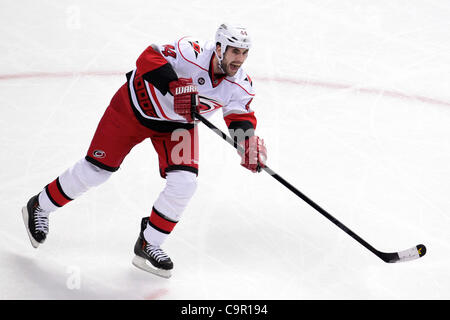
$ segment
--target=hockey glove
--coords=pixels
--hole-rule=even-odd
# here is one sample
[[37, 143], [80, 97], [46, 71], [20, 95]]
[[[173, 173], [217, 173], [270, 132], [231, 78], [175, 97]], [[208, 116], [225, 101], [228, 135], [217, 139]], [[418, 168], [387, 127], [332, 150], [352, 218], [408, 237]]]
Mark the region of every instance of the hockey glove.
[[169, 83], [169, 88], [170, 92], [174, 97], [174, 112], [184, 117], [188, 122], [194, 122], [193, 113], [194, 111], [198, 111], [198, 91], [197, 86], [193, 84], [192, 79], [188, 78], [180, 78], [176, 80]]
[[240, 146], [244, 149], [244, 153], [239, 152], [241, 159], [241, 165], [246, 168], [253, 172], [260, 172], [265, 166], [266, 161], [267, 157], [267, 152], [265, 144], [263, 139], [261, 139], [257, 136], [253, 136], [249, 138], [240, 142]]

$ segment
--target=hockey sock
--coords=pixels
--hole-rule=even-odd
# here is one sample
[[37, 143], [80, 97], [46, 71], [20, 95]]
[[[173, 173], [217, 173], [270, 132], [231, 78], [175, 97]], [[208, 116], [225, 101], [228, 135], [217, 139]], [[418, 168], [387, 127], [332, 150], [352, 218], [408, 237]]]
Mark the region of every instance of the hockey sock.
[[153, 207], [151, 215], [150, 215], [147, 227], [144, 231], [144, 237], [147, 242], [155, 246], [161, 246], [167, 237], [172, 231], [178, 222], [172, 220], [163, 214]]
[[95, 166], [84, 159], [83, 158], [53, 181], [47, 185], [39, 195], [39, 204], [42, 210], [47, 212], [51, 212], [73, 200], [91, 188], [99, 185], [103, 183], [111, 176], [112, 172], [110, 172]]
[[195, 192], [197, 185], [196, 174], [188, 171], [178, 170], [167, 172], [166, 181], [166, 186], [157, 199], [154, 204], [152, 212], [149, 219], [149, 223], [144, 232], [144, 237], [149, 244], [160, 246], [171, 232], [180, 218], [189, 201]]
[[170, 219], [174, 221], [178, 221], [196, 190], [197, 186], [197, 179], [196, 174], [188, 171], [177, 170], [168, 172], [166, 178], [166, 186], [154, 203], [154, 206], [161, 212]]
[[51, 212], [73, 200], [64, 192], [62, 188], [58, 177], [53, 181], [46, 186], [43, 191], [39, 195], [39, 204], [42, 210], [46, 212]]

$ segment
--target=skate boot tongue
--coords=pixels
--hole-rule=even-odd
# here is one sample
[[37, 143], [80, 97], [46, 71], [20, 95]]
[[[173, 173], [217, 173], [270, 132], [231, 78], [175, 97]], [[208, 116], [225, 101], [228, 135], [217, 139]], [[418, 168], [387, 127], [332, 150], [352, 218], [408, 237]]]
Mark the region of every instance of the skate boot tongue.
[[31, 197], [26, 206], [22, 208], [22, 215], [25, 226], [32, 245], [35, 249], [44, 242], [49, 231], [49, 212], [44, 211], [40, 206], [38, 200], [38, 195]]
[[150, 256], [154, 258], [160, 265], [161, 268], [168, 267], [172, 265], [172, 262], [170, 258], [159, 246], [155, 246], [147, 243], [146, 250]]
[[49, 214], [48, 213], [43, 211], [39, 206], [35, 206], [33, 209], [33, 215], [32, 219], [34, 223], [33, 237], [37, 242], [42, 243], [44, 242], [49, 231], [49, 217], [48, 219]]
[[37, 207], [34, 215], [35, 227], [36, 232], [44, 233], [45, 235], [48, 234], [49, 230], [49, 226], [48, 219], [49, 214], [47, 212], [43, 212], [41, 208]]

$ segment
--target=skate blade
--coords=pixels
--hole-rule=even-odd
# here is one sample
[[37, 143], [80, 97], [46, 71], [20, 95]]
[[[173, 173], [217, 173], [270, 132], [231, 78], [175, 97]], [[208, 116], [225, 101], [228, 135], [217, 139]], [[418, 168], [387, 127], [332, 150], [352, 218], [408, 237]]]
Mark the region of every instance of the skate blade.
[[169, 270], [159, 269], [155, 267], [149, 262], [145, 259], [141, 257], [137, 256], [135, 256], [132, 261], [133, 265], [140, 269], [159, 276], [162, 277], [166, 278], [170, 278], [172, 274], [171, 275], [171, 270]]
[[38, 248], [38, 247], [40, 243], [35, 240], [34, 239], [30, 232], [28, 225], [29, 220], [28, 222], [29, 217], [27, 208], [26, 206], [22, 208], [22, 215], [25, 226], [25, 228], [29, 237], [31, 243], [34, 248]]

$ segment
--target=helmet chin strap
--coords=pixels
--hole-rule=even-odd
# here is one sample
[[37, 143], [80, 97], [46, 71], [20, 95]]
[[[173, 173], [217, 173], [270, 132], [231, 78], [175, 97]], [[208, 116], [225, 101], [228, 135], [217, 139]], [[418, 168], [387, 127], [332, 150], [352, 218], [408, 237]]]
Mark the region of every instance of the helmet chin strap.
[[222, 60], [220, 60], [218, 64], [219, 69], [225, 74], [226, 74], [226, 72], [222, 66]]
[[[221, 71], [226, 74], [226, 72], [223, 67], [222, 64], [223, 58], [223, 54], [222, 57], [219, 57], [219, 53], [218, 55], [217, 50], [215, 50], [215, 52], [218, 62], [218, 66]], [[221, 48], [222, 50], [222, 45]]]

